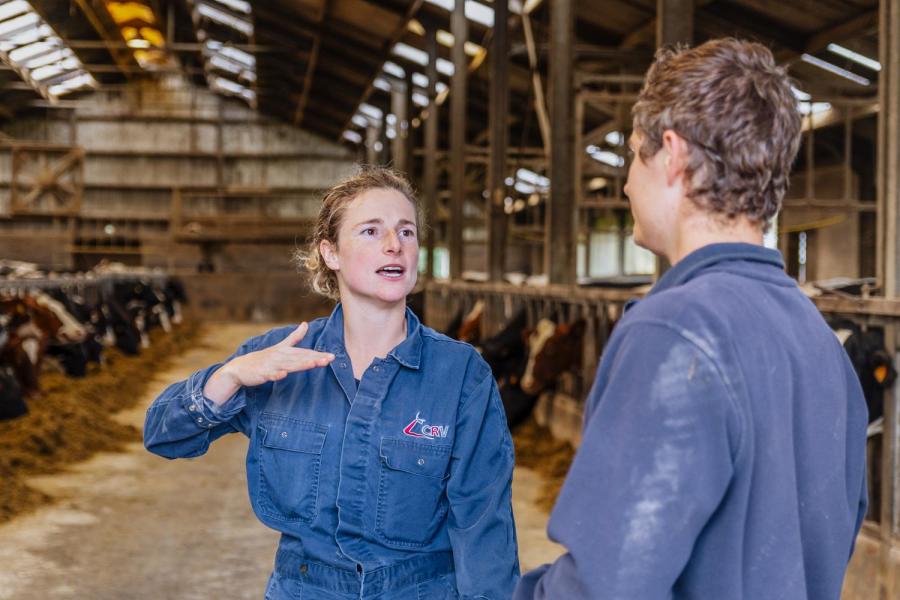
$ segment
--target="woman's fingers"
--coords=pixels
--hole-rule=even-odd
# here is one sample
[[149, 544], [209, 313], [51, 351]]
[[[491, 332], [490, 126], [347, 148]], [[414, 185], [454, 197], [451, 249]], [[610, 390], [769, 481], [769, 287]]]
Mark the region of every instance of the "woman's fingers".
[[326, 366], [334, 360], [335, 356], [330, 353], [320, 352], [306, 349], [292, 348], [282, 349], [281, 360], [277, 366], [290, 372], [307, 370]]
[[308, 329], [308, 325], [306, 322], [302, 322], [299, 326], [288, 335], [283, 341], [278, 344], [280, 346], [292, 347], [299, 343], [304, 337]]

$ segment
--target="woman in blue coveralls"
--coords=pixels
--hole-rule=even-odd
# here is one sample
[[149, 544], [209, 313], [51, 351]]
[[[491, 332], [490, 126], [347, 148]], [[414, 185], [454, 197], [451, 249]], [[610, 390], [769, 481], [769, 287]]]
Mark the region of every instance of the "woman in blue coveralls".
[[231, 431], [248, 436], [247, 476], [252, 507], [262, 522], [282, 533], [265, 599], [342, 600], [470, 599], [503, 600], [510, 598], [519, 572], [511, 500], [513, 449], [502, 406], [490, 369], [471, 346], [446, 337], [421, 324], [405, 302], [417, 278], [418, 231], [422, 224], [418, 202], [408, 182], [390, 169], [369, 167], [331, 189], [324, 198], [309, 250], [298, 257], [311, 272], [314, 289], [340, 301], [329, 317], [271, 331], [246, 341], [228, 361], [207, 367], [168, 387], [148, 410], [144, 431], [145, 447], [166, 458], [204, 455], [211, 442]]

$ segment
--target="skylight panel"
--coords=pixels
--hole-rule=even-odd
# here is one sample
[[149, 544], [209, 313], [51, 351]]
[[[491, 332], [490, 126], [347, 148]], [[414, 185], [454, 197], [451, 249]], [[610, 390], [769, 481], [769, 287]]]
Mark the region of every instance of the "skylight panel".
[[4, 21], [21, 14], [32, 10], [30, 4], [24, 0], [14, 0], [0, 5], [0, 21]]
[[[248, 102], [254, 108], [256, 104], [257, 96], [251, 85], [257, 81], [255, 56], [251, 53], [214, 38], [222, 26], [234, 30], [234, 35], [229, 37], [229, 42], [242, 36], [248, 44], [253, 36], [252, 5], [242, 0], [191, 0], [193, 7], [192, 14], [198, 39], [203, 40], [203, 55], [207, 81], [211, 89], [220, 93], [241, 98]], [[209, 28], [210, 22], [216, 26]]]
[[214, 22], [231, 28], [249, 37], [253, 35], [253, 26], [251, 22], [237, 17], [230, 13], [203, 2], [197, 2], [196, 7], [198, 14], [209, 19]]
[[[493, 8], [479, 2], [472, 0], [466, 0], [464, 12], [466, 17], [470, 20], [478, 23], [487, 27], [492, 27], [494, 23], [494, 12]], [[444, 9], [448, 11], [452, 11], [455, 4], [455, 0], [426, 0], [426, 2]]]
[[24, 81], [30, 85], [43, 97], [51, 102], [55, 102], [60, 94], [98, 85], [93, 77], [85, 71], [82, 64], [75, 54], [32, 8], [31, 4], [22, 0], [14, 0], [0, 5], [0, 60], [11, 67]]

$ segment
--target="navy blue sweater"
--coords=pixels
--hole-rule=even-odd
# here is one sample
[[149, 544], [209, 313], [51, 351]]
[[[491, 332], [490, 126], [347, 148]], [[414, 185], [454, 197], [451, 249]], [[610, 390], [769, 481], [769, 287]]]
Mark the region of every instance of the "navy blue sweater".
[[858, 380], [841, 345], [812, 304], [785, 273], [778, 252], [749, 244], [714, 244], [695, 251], [668, 271], [645, 299], [632, 306], [619, 323], [605, 351], [586, 407], [584, 437], [550, 519], [549, 536], [569, 550], [561, 558], [524, 576], [516, 591], [515, 599], [725, 600], [838, 599], [845, 570], [866, 508], [865, 474], [866, 406]]

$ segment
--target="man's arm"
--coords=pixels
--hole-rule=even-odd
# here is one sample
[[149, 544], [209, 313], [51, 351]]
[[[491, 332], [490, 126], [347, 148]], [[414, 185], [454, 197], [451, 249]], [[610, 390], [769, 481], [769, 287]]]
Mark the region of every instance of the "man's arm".
[[686, 565], [698, 535], [722, 499], [732, 476], [732, 460], [740, 444], [739, 423], [729, 387], [710, 355], [666, 323], [642, 322], [630, 325], [609, 349], [598, 374], [598, 384], [592, 389], [583, 440], [553, 511], [548, 529], [551, 538], [565, 545], [568, 551], [554, 563], [526, 575], [516, 591], [515, 599], [592, 599], [653, 600], [670, 598], [673, 585]]

